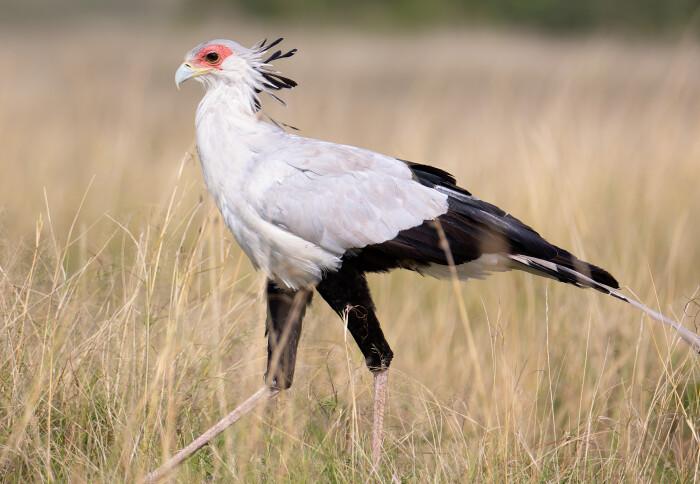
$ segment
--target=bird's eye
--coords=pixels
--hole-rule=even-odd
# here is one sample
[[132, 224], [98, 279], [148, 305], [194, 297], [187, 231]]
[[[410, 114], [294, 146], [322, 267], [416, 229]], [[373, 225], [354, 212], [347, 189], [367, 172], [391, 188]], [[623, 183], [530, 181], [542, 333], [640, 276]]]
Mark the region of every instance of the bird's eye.
[[206, 54], [205, 57], [206, 60], [211, 63], [216, 63], [219, 59], [219, 54], [216, 52], [213, 51]]

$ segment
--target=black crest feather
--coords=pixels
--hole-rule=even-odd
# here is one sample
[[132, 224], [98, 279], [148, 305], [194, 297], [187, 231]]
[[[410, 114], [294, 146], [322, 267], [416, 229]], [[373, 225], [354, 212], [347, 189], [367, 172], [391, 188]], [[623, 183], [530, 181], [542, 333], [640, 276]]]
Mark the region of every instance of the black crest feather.
[[[297, 86], [297, 83], [293, 80], [280, 74], [279, 72], [273, 70], [269, 63], [281, 59], [288, 58], [297, 53], [297, 49], [292, 49], [286, 52], [279, 50], [275, 51], [261, 62], [256, 68], [262, 76], [264, 80], [263, 87], [267, 89], [275, 90], [290, 89]], [[284, 39], [281, 37], [269, 43], [265, 39], [254, 46], [253, 49], [257, 54], [262, 54], [269, 51], [283, 41]]]
[[[260, 56], [260, 60], [256, 63], [255, 68], [262, 77], [262, 81], [260, 85], [254, 89], [255, 93], [253, 103], [256, 111], [261, 110], [262, 106], [259, 96], [263, 91], [284, 105], [286, 104], [281, 98], [272, 92], [284, 89], [291, 89], [297, 86], [297, 82], [277, 72], [269, 63], [282, 59], [291, 57], [297, 53], [297, 49], [295, 48], [285, 52], [279, 49], [272, 51], [274, 47], [278, 45], [285, 39], [281, 37], [268, 43], [266, 38], [252, 47], [253, 51]], [[290, 128], [295, 129], [294, 127], [272, 120], [275, 124], [286, 126]]]

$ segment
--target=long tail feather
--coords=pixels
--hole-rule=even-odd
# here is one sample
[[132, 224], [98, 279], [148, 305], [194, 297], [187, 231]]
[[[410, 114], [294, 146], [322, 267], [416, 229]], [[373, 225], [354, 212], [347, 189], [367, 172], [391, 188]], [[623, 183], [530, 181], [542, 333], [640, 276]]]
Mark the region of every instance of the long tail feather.
[[700, 353], [700, 337], [677, 322], [633, 299], [627, 297], [615, 290], [613, 296], [624, 301], [641, 310], [655, 320], [670, 326], [676, 330], [681, 338], [692, 347], [695, 352]]
[[518, 255], [512, 255], [508, 257], [526, 270], [537, 271], [560, 280], [563, 273], [575, 279], [575, 284], [584, 287], [589, 287], [610, 295], [627, 303], [642, 311], [653, 319], [657, 321], [672, 327], [685, 342], [690, 345], [693, 350], [700, 354], [700, 336], [680, 324], [674, 320], [650, 308], [639, 301], [627, 296], [617, 289], [598, 282], [586, 275], [564, 266], [539, 259]]

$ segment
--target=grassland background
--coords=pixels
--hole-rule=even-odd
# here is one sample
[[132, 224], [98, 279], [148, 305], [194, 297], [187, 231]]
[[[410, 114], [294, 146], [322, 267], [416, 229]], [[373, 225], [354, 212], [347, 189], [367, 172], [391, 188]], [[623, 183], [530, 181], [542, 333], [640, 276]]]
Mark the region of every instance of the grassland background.
[[[204, 38], [231, 37], [249, 45], [263, 37], [284, 35], [300, 54], [278, 67], [301, 83], [283, 108], [267, 101], [272, 116], [299, 127], [304, 135], [360, 145], [407, 159], [435, 164], [456, 174], [462, 185], [533, 225], [549, 239], [606, 268], [641, 299], [695, 328], [700, 277], [700, 47], [692, 41], [633, 41], [600, 36], [557, 39], [484, 30], [427, 32], [415, 35], [290, 28], [252, 22], [206, 22], [193, 27], [103, 20], [31, 30], [7, 27], [0, 31], [0, 320], [0, 473], [3, 481], [121, 482], [138, 478], [207, 427], [261, 384], [265, 358], [263, 277], [253, 271], [227, 232], [204, 188], [193, 149], [193, 113], [201, 91], [192, 84], [177, 93], [171, 80], [184, 52]], [[688, 349], [630, 307], [602, 295], [522, 274], [502, 274], [458, 286], [406, 273], [370, 277], [381, 321], [395, 353], [381, 478], [415, 482], [500, 481], [693, 481], [700, 467], [698, 362]], [[371, 411], [371, 378], [341, 322], [317, 299], [305, 321], [295, 384], [275, 405], [246, 418], [191, 460], [175, 477], [181, 482], [222, 481], [360, 482], [373, 479], [367, 453]]]

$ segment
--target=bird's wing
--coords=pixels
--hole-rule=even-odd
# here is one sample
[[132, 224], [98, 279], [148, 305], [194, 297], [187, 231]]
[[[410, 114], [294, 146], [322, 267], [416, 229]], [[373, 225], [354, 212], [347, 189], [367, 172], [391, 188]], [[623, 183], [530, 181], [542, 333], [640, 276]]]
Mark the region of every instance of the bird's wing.
[[391, 240], [402, 230], [421, 225], [426, 220], [434, 219], [447, 211], [447, 196], [416, 181], [407, 165], [399, 160], [359, 148], [294, 137], [282, 149], [266, 153], [260, 167], [278, 166], [276, 174], [261, 175], [275, 180], [260, 191], [258, 210], [265, 220], [327, 251], [340, 256], [350, 249], [357, 249]]
[[403, 267], [439, 277], [450, 276], [449, 266], [455, 264], [460, 277], [480, 277], [494, 271], [514, 269], [524, 270], [581, 286], [590, 286], [584, 279], [575, 277], [571, 271], [583, 274], [602, 284], [615, 288], [618, 282], [603, 269], [580, 260], [567, 251], [550, 243], [528, 226], [499, 208], [475, 197], [457, 185], [453, 176], [437, 168], [406, 162], [354, 147], [294, 138], [295, 143], [287, 143], [284, 149], [266, 154], [259, 171], [275, 167], [275, 173], [266, 173], [257, 178], [264, 181], [264, 190], [255, 190], [260, 196], [258, 210], [266, 221], [337, 256], [352, 252], [361, 267], [371, 272]]
[[[440, 225], [437, 231], [435, 223], [429, 223], [403, 231], [395, 239], [371, 248], [374, 259], [382, 259], [390, 256], [400, 260], [417, 261], [417, 270], [431, 275], [442, 276], [451, 274], [444, 267], [453, 263], [464, 272], [458, 271], [460, 276], [470, 277], [479, 276], [495, 270], [519, 269], [584, 287], [593, 287], [604, 292], [619, 286], [615, 278], [602, 268], [578, 259], [571, 253], [547, 241], [529, 226], [494, 205], [478, 199], [457, 185], [453, 176], [435, 167], [407, 162], [416, 179], [422, 183], [448, 196], [448, 210], [435, 221]], [[445, 250], [445, 245], [449, 246], [449, 258]], [[592, 285], [588, 279], [592, 280], [598, 285]], [[440, 244], [441, 236], [446, 244]]]

